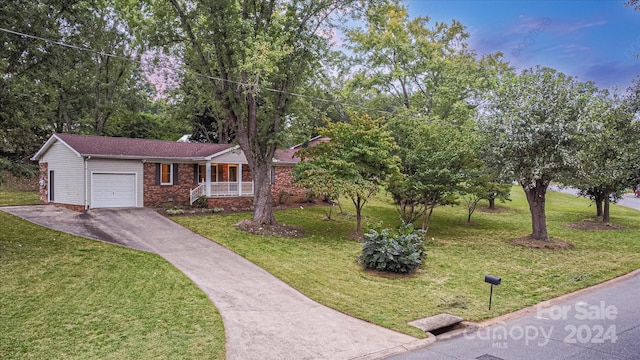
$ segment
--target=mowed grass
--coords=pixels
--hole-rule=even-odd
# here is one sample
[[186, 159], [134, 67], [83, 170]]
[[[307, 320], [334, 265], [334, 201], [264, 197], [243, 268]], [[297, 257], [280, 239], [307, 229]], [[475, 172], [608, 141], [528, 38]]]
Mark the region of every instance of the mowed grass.
[[[220, 215], [178, 218], [174, 220], [222, 244], [262, 267], [316, 301], [353, 316], [415, 336], [424, 336], [419, 330], [407, 325], [408, 321], [445, 312], [458, 315], [468, 320], [481, 320], [503, 314], [622, 275], [640, 267], [640, 212], [613, 205], [611, 222], [623, 226], [624, 230], [584, 231], [567, 228], [567, 223], [594, 219], [595, 210], [587, 200], [549, 191], [547, 202], [547, 221], [551, 236], [570, 242], [576, 246], [570, 250], [543, 250], [520, 247], [512, 244], [511, 239], [531, 234], [530, 215], [522, 189], [513, 187], [513, 202], [498, 205], [503, 211], [499, 213], [476, 212], [472, 219], [476, 225], [466, 225], [466, 208], [460, 206], [436, 208], [426, 247], [426, 259], [417, 273], [406, 277], [388, 278], [363, 271], [355, 260], [360, 254], [361, 244], [348, 238], [348, 233], [355, 228], [354, 208], [345, 205], [348, 216], [335, 215], [336, 221], [323, 221], [324, 213], [322, 207], [308, 207], [277, 212], [276, 217], [280, 222], [305, 227], [307, 235], [300, 240], [251, 235], [237, 230], [233, 226], [241, 219], [250, 218], [250, 214]], [[366, 227], [395, 227], [400, 224], [396, 211], [388, 196], [379, 196], [364, 208]], [[502, 285], [495, 288], [492, 310], [488, 310], [489, 285], [483, 282], [485, 273], [502, 277]]]
[[0, 211], [0, 359], [224, 359], [224, 331], [221, 319], [214, 306], [203, 293], [180, 272], [159, 256], [61, 233], [35, 225]]
[[36, 204], [40, 204], [39, 197], [39, 193], [34, 191], [21, 191], [9, 190], [0, 188], [0, 206], [30, 205]]

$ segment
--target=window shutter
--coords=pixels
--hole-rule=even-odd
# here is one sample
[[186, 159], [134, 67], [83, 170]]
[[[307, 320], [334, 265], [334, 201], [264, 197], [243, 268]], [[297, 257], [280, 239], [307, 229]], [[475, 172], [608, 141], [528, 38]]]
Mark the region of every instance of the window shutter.
[[173, 165], [172, 163], [173, 169], [173, 185], [178, 185], [179, 181], [178, 171], [179, 165], [180, 164], [175, 163]]
[[160, 163], [156, 163], [156, 185], [160, 185], [161, 179], [161, 165]]
[[196, 186], [199, 182], [199, 172], [198, 174], [199, 169], [199, 165], [197, 164], [193, 164], [194, 180], [194, 184], [196, 184]]

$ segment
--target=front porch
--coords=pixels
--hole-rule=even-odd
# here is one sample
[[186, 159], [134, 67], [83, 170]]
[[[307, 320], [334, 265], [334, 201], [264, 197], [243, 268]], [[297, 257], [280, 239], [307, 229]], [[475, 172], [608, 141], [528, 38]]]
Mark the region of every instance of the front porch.
[[204, 196], [208, 198], [225, 197], [233, 197], [254, 196], [254, 185], [252, 181], [246, 182], [236, 181], [238, 182], [213, 182], [208, 184], [206, 183], [202, 183], [190, 191], [190, 204], [193, 204], [199, 197]]
[[190, 204], [193, 204], [200, 197], [212, 198], [241, 197], [253, 196], [254, 192], [254, 185], [252, 177], [247, 165], [241, 162], [235, 163], [214, 163], [208, 161], [204, 163], [197, 164], [196, 171], [197, 187], [190, 189]]

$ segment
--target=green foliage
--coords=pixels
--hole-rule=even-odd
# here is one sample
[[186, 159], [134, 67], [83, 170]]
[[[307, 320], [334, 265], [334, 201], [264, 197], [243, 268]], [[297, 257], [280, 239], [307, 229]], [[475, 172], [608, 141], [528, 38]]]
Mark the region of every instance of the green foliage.
[[[139, 7], [143, 17], [147, 16], [142, 27], [147, 34], [154, 34], [167, 51], [173, 53], [185, 67], [208, 77], [186, 76], [179, 80], [188, 83], [196, 106], [189, 107], [200, 113], [207, 113], [208, 119], [217, 123], [214, 129], [225, 134], [232, 133], [245, 156], [256, 184], [254, 200], [254, 221], [263, 224], [275, 223], [270, 195], [269, 171], [276, 147], [283, 141], [283, 133], [288, 121], [298, 118], [292, 111], [292, 105], [299, 101], [290, 94], [300, 92], [321, 67], [323, 59], [331, 47], [327, 35], [334, 31], [336, 18], [348, 16], [358, 10], [359, 1], [311, 0], [238, 2], [234, 1], [197, 1], [185, 3], [178, 1], [159, 2], [148, 0]], [[190, 101], [183, 93], [180, 99]], [[223, 136], [217, 136], [221, 143]]]
[[571, 175], [577, 168], [578, 135], [579, 126], [587, 115], [586, 108], [590, 101], [595, 90], [592, 84], [579, 82], [553, 69], [537, 67], [525, 70], [519, 75], [509, 74], [503, 78], [499, 88], [495, 92], [485, 114], [479, 118], [479, 124], [482, 131], [488, 135], [485, 137], [488, 154], [487, 161], [499, 168], [510, 177], [516, 179], [523, 187], [532, 188], [541, 185], [548, 185], [550, 181]]
[[475, 109], [485, 90], [491, 86], [496, 74], [507, 67], [500, 60], [502, 54], [490, 54], [480, 58], [468, 48], [467, 40], [469, 35], [462, 24], [454, 19], [451, 23], [430, 23], [429, 17], [417, 17], [410, 19], [407, 9], [397, 1], [389, 0], [370, 7], [366, 13], [364, 26], [346, 31], [347, 45], [353, 54], [352, 62], [358, 65], [356, 72], [347, 83], [347, 91], [357, 93], [364, 99], [370, 100], [375, 108], [405, 108], [431, 119], [457, 123], [469, 120], [475, 113]]
[[[20, 35], [0, 32], [0, 71], [4, 75], [0, 79], [0, 157], [10, 160], [10, 166], [17, 167], [29, 163], [29, 159], [53, 132], [89, 133], [100, 135], [105, 134], [112, 118], [121, 117], [123, 123], [150, 105], [153, 91], [139, 64], [125, 59], [139, 60], [143, 50], [142, 44], [132, 34], [132, 29], [124, 19], [121, 0], [27, 1], [5, 1], [0, 4], [0, 23], [2, 27], [26, 34], [89, 48], [97, 52], [78, 50]], [[113, 54], [119, 57], [110, 57], [105, 54]], [[112, 135], [123, 135], [112, 131]]]
[[207, 206], [207, 197], [203, 195], [197, 198], [192, 205], [193, 206], [199, 208], [206, 208]]
[[295, 175], [299, 182], [307, 185], [319, 194], [335, 197], [339, 194], [345, 195], [351, 200], [356, 208], [356, 233], [361, 235], [361, 211], [368, 199], [379, 191], [380, 186], [384, 184], [398, 172], [399, 159], [392, 153], [397, 146], [385, 126], [381, 125], [381, 120], [375, 120], [366, 115], [361, 115], [353, 113], [351, 117], [351, 123], [329, 123], [319, 130], [321, 136], [330, 138], [332, 140], [299, 151], [298, 154], [305, 160], [297, 166]]
[[464, 174], [464, 179], [459, 188], [459, 193], [468, 210], [467, 222], [471, 222], [471, 218], [478, 204], [482, 200], [488, 200], [491, 208], [495, 203], [496, 199], [502, 202], [510, 201], [510, 194], [512, 185], [508, 183], [501, 183], [496, 180], [496, 175], [491, 172], [483, 163], [477, 163], [475, 167], [466, 170]]
[[185, 213], [185, 212], [183, 209], [179, 208], [169, 208], [171, 209], [167, 209], [166, 212], [169, 215], [181, 215]]
[[479, 127], [485, 133], [484, 142], [487, 156], [485, 160], [491, 168], [501, 169], [504, 177], [517, 180], [527, 195], [530, 205], [532, 220], [532, 238], [540, 240], [548, 240], [545, 211], [545, 196], [547, 188], [551, 181], [571, 177], [579, 168], [578, 154], [579, 148], [579, 135], [581, 126], [589, 115], [588, 109], [596, 89], [591, 83], [580, 83], [569, 77], [550, 68], [537, 67], [523, 70], [520, 75], [507, 74], [494, 92], [486, 111], [479, 119]]
[[[472, 128], [465, 126], [452, 126], [426, 123], [416, 119], [397, 118], [391, 121], [390, 125], [394, 136], [399, 145], [399, 154], [402, 161], [402, 176], [394, 178], [388, 189], [392, 194], [404, 222], [411, 223], [421, 215], [423, 216], [423, 230], [428, 230], [432, 212], [436, 206], [455, 204], [459, 185], [464, 179], [465, 171], [476, 165], [475, 158], [475, 140]], [[406, 209], [414, 209], [413, 213]]]
[[424, 256], [423, 241], [423, 233], [414, 229], [412, 225], [401, 227], [398, 235], [392, 235], [389, 229], [384, 229], [379, 232], [373, 229], [364, 234], [364, 240], [362, 249], [362, 253], [358, 260], [362, 265], [364, 269], [368, 269], [400, 273], [408, 273], [413, 271], [419, 267], [422, 262]]
[[[577, 153], [577, 160], [579, 168], [568, 178], [562, 182], [581, 190], [581, 195], [588, 197], [596, 202], [597, 216], [602, 215], [604, 223], [610, 220], [609, 207], [609, 202], [619, 200], [624, 193], [626, 188], [636, 186], [635, 179], [640, 159], [640, 124], [635, 120], [631, 97], [619, 101], [611, 96], [606, 90], [593, 96], [588, 108], [587, 116], [581, 120], [581, 129], [578, 139], [580, 149]], [[604, 212], [601, 206], [604, 202]]]

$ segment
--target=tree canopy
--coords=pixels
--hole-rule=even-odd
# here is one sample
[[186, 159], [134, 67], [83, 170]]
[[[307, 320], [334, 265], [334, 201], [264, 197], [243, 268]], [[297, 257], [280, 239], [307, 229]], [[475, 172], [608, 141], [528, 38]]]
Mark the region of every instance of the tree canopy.
[[493, 94], [490, 104], [479, 118], [479, 127], [487, 134], [489, 155], [487, 159], [496, 168], [501, 168], [506, 175], [516, 180], [526, 193], [532, 217], [532, 238], [544, 241], [549, 238], [546, 226], [545, 207], [546, 191], [551, 181], [568, 178], [579, 167], [577, 157], [580, 126], [588, 117], [588, 105], [592, 101], [595, 88], [592, 84], [581, 83], [553, 69], [537, 67], [524, 70], [518, 75], [511, 74], [504, 77], [500, 85]]
[[301, 150], [299, 154], [304, 161], [297, 166], [297, 178], [304, 183], [313, 183], [312, 177], [320, 175], [320, 180], [326, 182], [325, 192], [330, 194], [332, 190], [350, 199], [356, 208], [356, 232], [358, 236], [362, 235], [362, 209], [370, 198], [379, 191], [381, 186], [398, 173], [398, 167], [399, 159], [392, 154], [397, 145], [380, 119], [374, 120], [367, 115], [351, 114], [351, 123], [339, 122], [332, 122], [320, 129], [320, 135], [330, 138], [330, 142], [324, 142], [312, 147]]

